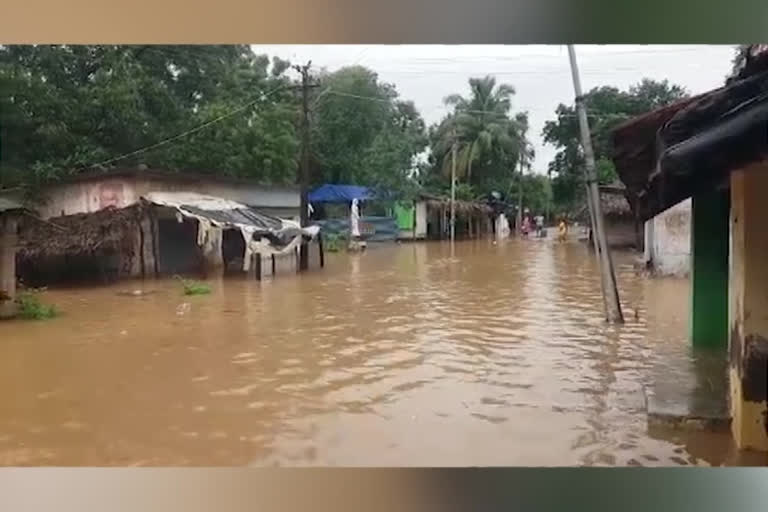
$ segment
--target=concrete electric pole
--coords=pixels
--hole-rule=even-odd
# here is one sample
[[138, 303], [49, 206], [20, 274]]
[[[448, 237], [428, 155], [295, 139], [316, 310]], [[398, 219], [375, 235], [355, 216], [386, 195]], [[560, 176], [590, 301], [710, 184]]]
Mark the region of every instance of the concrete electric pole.
[[568, 50], [575, 94], [575, 98], [582, 143], [585, 159], [585, 170], [588, 193], [587, 198], [589, 202], [593, 224], [593, 235], [597, 243], [597, 256], [600, 268], [604, 302], [607, 313], [607, 319], [614, 323], [623, 323], [623, 316], [611, 257], [606, 238], [600, 200], [597, 176], [596, 176], [594, 156], [584, 100], [576, 58], [575, 51], [573, 45], [568, 45]]

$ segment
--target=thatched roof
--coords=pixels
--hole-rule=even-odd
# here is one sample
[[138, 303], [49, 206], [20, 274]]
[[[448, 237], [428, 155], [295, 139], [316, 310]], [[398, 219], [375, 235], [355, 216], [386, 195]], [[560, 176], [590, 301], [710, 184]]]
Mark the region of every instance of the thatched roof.
[[[492, 213], [492, 208], [486, 203], [474, 201], [465, 201], [456, 199], [455, 202], [455, 208], [458, 213], [465, 214], [469, 213], [478, 214], [485, 214]], [[439, 196], [434, 196], [426, 194], [421, 194], [420, 200], [424, 201], [428, 208], [439, 209], [450, 209], [451, 202], [450, 198]]]
[[[626, 189], [620, 185], [604, 185], [600, 187], [600, 199], [601, 211], [604, 218], [615, 220], [625, 220], [629, 221], [634, 219], [634, 214], [632, 210], [628, 199], [626, 195]], [[573, 219], [587, 224], [591, 222], [588, 207], [585, 203], [572, 217]]]
[[140, 207], [138, 205], [120, 209], [112, 207], [96, 212], [71, 215], [54, 218], [47, 221], [39, 220], [27, 223], [22, 231], [20, 239], [19, 256], [26, 257], [61, 256], [67, 254], [84, 254], [108, 248], [117, 249], [133, 240], [128, 236], [136, 229], [141, 215]]
[[600, 197], [601, 211], [605, 217], [620, 218], [626, 217], [630, 219], [633, 218], [633, 213], [626, 196], [626, 192], [623, 187], [611, 186], [604, 186], [600, 188]]
[[768, 147], [765, 132], [768, 127], [768, 52], [756, 56], [737, 78], [725, 86], [629, 120], [612, 130], [613, 158], [618, 174], [627, 188], [631, 200], [636, 204], [640, 218], [646, 220], [691, 196], [695, 190], [716, 188], [727, 178], [729, 171], [767, 157]]

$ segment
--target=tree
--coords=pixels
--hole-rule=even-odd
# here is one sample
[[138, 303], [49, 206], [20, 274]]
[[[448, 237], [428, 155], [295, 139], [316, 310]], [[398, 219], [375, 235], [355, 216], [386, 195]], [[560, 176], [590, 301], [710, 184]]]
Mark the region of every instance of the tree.
[[511, 99], [514, 93], [514, 87], [504, 84], [498, 85], [492, 76], [469, 79], [470, 91], [469, 98], [454, 94], [445, 98], [445, 103], [454, 109], [442, 121], [430, 129], [431, 162], [434, 174], [427, 179], [431, 186], [445, 189], [445, 181], [449, 188], [452, 163], [451, 148], [455, 141], [457, 145], [456, 177], [478, 195], [484, 195], [492, 191], [506, 190], [511, 182], [516, 163], [523, 153], [530, 154], [530, 144], [526, 141], [527, 115], [521, 114], [511, 117]]
[[[268, 57], [254, 55], [247, 45], [201, 46], [93, 46], [0, 46], [0, 108], [2, 125], [0, 129], [0, 186], [17, 185], [36, 186], [103, 163], [103, 167], [143, 164], [155, 167], [246, 176], [264, 181], [291, 181], [295, 170], [296, 145], [294, 132], [295, 102], [284, 73], [286, 64], [278, 59], [270, 63]], [[153, 146], [172, 137], [175, 142]], [[189, 135], [177, 139], [177, 135], [192, 131]]]
[[348, 183], [372, 186], [400, 196], [411, 194], [416, 183], [411, 179], [415, 166], [415, 157], [425, 149], [427, 140], [424, 121], [412, 102], [402, 101], [393, 85], [380, 82], [376, 73], [362, 66], [354, 66], [341, 69], [333, 73], [323, 73], [320, 78], [321, 83], [313, 112], [313, 154], [316, 161], [315, 183]]
[[[550, 205], [552, 192], [549, 179], [545, 174], [532, 172], [524, 175], [522, 177], [518, 174], [515, 179], [516, 182], [522, 180], [522, 186], [524, 202], [524, 207], [529, 208], [531, 212], [543, 215], [548, 209]], [[515, 182], [514, 187], [519, 186]]]
[[[514, 138], [510, 136], [509, 127], [511, 123], [508, 114], [511, 107], [511, 98], [515, 91], [511, 85], [502, 84], [497, 87], [495, 78], [488, 76], [479, 79], [475, 78], [469, 80], [471, 93], [469, 99], [457, 94], [446, 97], [444, 101], [446, 105], [454, 107], [454, 115], [443, 133], [444, 153], [450, 150], [455, 140], [457, 147], [456, 178], [472, 182], [472, 165], [488, 160], [493, 152], [500, 149], [510, 151], [516, 147]], [[450, 159], [444, 158], [444, 169], [450, 174]]]
[[[644, 79], [637, 84], [632, 86], [626, 91], [622, 91], [615, 87], [605, 86], [592, 89], [585, 95], [585, 99], [599, 179], [601, 183], [609, 183], [618, 179], [611, 159], [610, 131], [617, 125], [631, 118], [685, 98], [688, 94], [683, 88], [668, 82]], [[556, 119], [547, 121], [543, 130], [544, 142], [559, 148], [554, 158], [549, 164], [549, 172], [552, 177], [553, 199], [559, 209], [566, 211], [573, 211], [583, 204], [584, 193], [583, 168], [584, 163], [575, 106], [560, 104], [555, 111]]]

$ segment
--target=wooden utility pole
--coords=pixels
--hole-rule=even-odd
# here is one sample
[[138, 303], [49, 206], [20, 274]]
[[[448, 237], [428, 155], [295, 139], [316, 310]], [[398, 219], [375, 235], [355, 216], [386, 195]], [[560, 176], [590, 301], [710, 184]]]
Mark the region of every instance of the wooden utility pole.
[[591, 206], [591, 214], [593, 222], [593, 232], [597, 245], [597, 255], [600, 269], [604, 303], [608, 314], [607, 319], [614, 323], [624, 323], [612, 261], [605, 234], [597, 178], [595, 170], [595, 163], [588, 123], [575, 52], [573, 45], [568, 45], [569, 57], [573, 81], [578, 118], [584, 152], [586, 181], [589, 192], [587, 198]]
[[456, 162], [457, 148], [456, 131], [454, 127], [453, 132], [453, 138], [451, 150], [452, 159], [451, 168], [451, 191], [450, 214], [450, 240], [452, 248], [455, 241], [455, 225], [456, 221], [455, 202], [456, 174]]
[[[301, 74], [302, 81], [301, 85], [302, 101], [301, 152], [301, 159], [298, 179], [300, 190], [300, 223], [302, 227], [306, 227], [309, 223], [308, 200], [308, 190], [310, 178], [310, 135], [309, 104], [309, 90], [319, 85], [310, 83], [310, 73], [311, 61], [303, 66], [294, 66], [294, 69]], [[301, 248], [299, 254], [299, 272], [308, 269], [309, 256], [308, 244], [302, 239]]]

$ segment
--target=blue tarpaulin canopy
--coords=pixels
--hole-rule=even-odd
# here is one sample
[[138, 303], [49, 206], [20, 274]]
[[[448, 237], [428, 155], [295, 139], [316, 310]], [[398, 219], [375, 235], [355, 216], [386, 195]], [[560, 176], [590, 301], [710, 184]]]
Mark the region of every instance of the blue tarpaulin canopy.
[[313, 203], [350, 203], [353, 199], [364, 200], [373, 199], [374, 195], [373, 191], [367, 187], [351, 185], [341, 185], [325, 184], [311, 191], [308, 196], [309, 201]]

